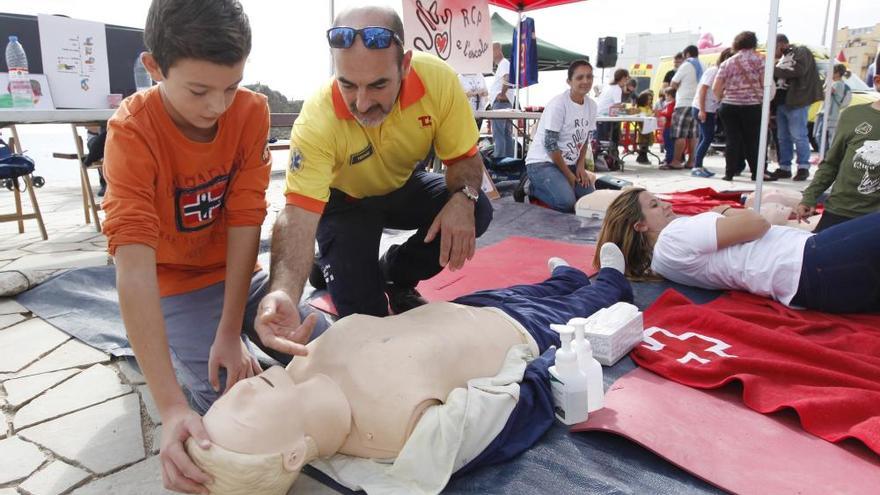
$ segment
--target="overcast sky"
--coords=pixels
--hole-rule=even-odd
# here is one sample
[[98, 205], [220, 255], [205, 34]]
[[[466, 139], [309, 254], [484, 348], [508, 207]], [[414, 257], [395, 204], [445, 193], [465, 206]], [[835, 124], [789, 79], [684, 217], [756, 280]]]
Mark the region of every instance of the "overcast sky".
[[[538, 37], [594, 58], [598, 37], [617, 36], [622, 44], [625, 33], [684, 31], [711, 32], [717, 42], [729, 43], [735, 34], [743, 30], [755, 30], [762, 44], [766, 38], [769, 0], [659, 0], [653, 1], [590, 0], [533, 12]], [[253, 32], [253, 48], [245, 73], [245, 83], [262, 82], [294, 99], [308, 97], [329, 75], [329, 51], [324, 40], [324, 32], [329, 26], [329, 0], [241, 0], [250, 18]], [[64, 14], [76, 18], [143, 28], [150, 1], [144, 0], [31, 0], [14, 2], [5, 0], [0, 7], [0, 11], [25, 14]], [[820, 44], [827, 0], [781, 0], [779, 29], [795, 43]], [[846, 0], [841, 2], [840, 26], [863, 27], [880, 22], [879, 0]], [[542, 75], [542, 81], [532, 93], [531, 103], [540, 105], [548, 98], [564, 89], [564, 77]], [[336, 0], [336, 11], [366, 2], [352, 0]], [[375, 4], [388, 5], [400, 10], [401, 0], [374, 0]], [[499, 9], [506, 19], [515, 24], [516, 13]]]

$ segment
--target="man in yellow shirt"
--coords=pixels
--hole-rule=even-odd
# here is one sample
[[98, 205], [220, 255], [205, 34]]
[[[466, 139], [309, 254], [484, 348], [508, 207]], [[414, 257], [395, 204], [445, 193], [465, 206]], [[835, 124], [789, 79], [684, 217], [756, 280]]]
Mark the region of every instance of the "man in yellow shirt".
[[[455, 271], [474, 255], [475, 238], [486, 230], [493, 214], [490, 202], [481, 192], [482, 162], [476, 147], [478, 132], [466, 97], [453, 70], [444, 61], [423, 53], [403, 52], [403, 24], [394, 10], [375, 7], [360, 7], [340, 14], [327, 34], [335, 66], [335, 78], [310, 98], [293, 126], [286, 188], [287, 204], [275, 223], [272, 246], [271, 291], [262, 301], [257, 323], [262, 334], [275, 335], [286, 341], [280, 350], [302, 351], [295, 343], [303, 340], [311, 321], [301, 322], [295, 306], [312, 266], [314, 241], [317, 236], [320, 254], [318, 263], [340, 316], [357, 313], [381, 316], [388, 314], [388, 305], [396, 314], [425, 302], [414, 289], [418, 282], [434, 276], [446, 266]], [[418, 230], [404, 244], [392, 246], [381, 260], [376, 261], [383, 228]], [[415, 169], [432, 151], [447, 165], [445, 176]]]

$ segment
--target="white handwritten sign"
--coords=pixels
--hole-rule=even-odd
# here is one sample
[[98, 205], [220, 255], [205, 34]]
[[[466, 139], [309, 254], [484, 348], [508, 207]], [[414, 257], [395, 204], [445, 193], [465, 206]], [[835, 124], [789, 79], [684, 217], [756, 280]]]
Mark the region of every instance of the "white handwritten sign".
[[459, 73], [490, 73], [492, 69], [491, 26], [487, 0], [402, 0], [406, 48], [431, 53], [446, 61]]

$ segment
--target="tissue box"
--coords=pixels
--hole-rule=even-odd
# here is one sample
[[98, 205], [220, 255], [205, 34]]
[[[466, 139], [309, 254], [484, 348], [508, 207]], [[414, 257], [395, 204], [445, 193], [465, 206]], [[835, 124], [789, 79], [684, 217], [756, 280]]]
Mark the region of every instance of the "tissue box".
[[643, 312], [639, 312], [621, 327], [610, 328], [600, 320], [587, 327], [585, 331], [585, 337], [591, 344], [594, 356], [602, 365], [609, 366], [613, 365], [622, 357], [633, 349], [642, 340], [643, 332]]

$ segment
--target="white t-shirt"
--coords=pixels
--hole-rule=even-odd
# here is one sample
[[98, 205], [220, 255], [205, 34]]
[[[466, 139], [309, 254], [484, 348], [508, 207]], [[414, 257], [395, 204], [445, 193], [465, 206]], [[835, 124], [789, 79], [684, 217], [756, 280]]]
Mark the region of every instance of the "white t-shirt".
[[697, 91], [694, 97], [692, 105], [695, 108], [699, 108], [699, 88], [702, 86], [707, 86], [707, 90], [704, 107], [704, 111], [708, 113], [716, 113], [719, 106], [719, 104], [714, 95], [712, 88], [714, 81], [719, 69], [716, 65], [705, 70], [699, 82]]
[[544, 137], [547, 130], [559, 132], [559, 139], [558, 144], [564, 160], [568, 165], [575, 165], [579, 156], [581, 148], [586, 144], [590, 131], [595, 129], [597, 113], [597, 104], [589, 96], [585, 96], [583, 104], [579, 104], [571, 100], [569, 89], [554, 97], [547, 104], [540, 119], [538, 127], [526, 158], [526, 164], [552, 161], [544, 146]]
[[736, 289], [772, 298], [788, 306], [798, 289], [806, 241], [814, 234], [801, 229], [774, 225], [759, 239], [718, 250], [716, 223], [723, 216], [714, 212], [707, 212], [691, 217], [680, 217], [674, 220], [662, 230], [654, 247], [651, 267], [654, 272], [674, 282], [707, 289]]
[[608, 115], [610, 107], [614, 104], [619, 104], [622, 100], [622, 89], [618, 84], [612, 83], [603, 88], [603, 89], [597, 100], [598, 114], [603, 115]]
[[[494, 79], [489, 94], [489, 102], [494, 103], [496, 98], [501, 91], [503, 82], [504, 76], [509, 76], [510, 68], [510, 62], [505, 58], [503, 58], [498, 64], [494, 75]], [[507, 97], [510, 102], [513, 102], [515, 95], [515, 90], [511, 87], [507, 92]], [[514, 83], [509, 81], [509, 85]]]
[[679, 67], [672, 79], [672, 83], [678, 83], [679, 85], [676, 91], [676, 103], [675, 108], [686, 107], [690, 107], [696, 93], [698, 81], [696, 75], [696, 70], [690, 62], [684, 61]]
[[483, 110], [487, 107], [488, 96], [482, 94], [487, 92], [485, 80], [482, 74], [458, 74], [459, 80], [466, 94], [472, 110], [477, 111]]

